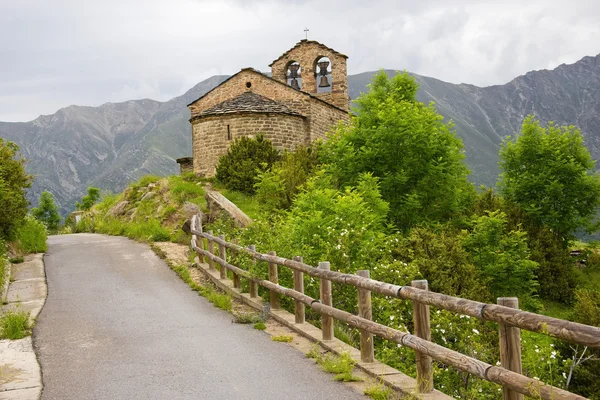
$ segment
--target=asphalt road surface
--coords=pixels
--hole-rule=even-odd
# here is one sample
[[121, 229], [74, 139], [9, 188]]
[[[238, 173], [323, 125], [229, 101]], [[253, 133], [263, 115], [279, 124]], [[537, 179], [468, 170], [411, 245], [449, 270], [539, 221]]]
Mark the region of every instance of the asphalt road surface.
[[43, 377], [42, 400], [132, 399], [365, 399], [362, 395], [336, 382], [295, 349], [280, 343], [272, 342], [268, 335], [247, 325], [232, 324], [230, 314], [215, 308], [203, 298], [190, 290], [147, 246], [123, 238], [89, 234], [50, 236], [45, 262], [49, 296], [34, 328], [34, 345], [41, 364]]

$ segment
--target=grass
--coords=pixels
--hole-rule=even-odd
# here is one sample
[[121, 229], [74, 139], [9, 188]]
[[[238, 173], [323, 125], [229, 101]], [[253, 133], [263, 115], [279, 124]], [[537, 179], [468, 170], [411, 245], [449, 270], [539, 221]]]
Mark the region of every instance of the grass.
[[165, 260], [167, 264], [190, 288], [206, 298], [210, 302], [217, 307], [226, 311], [232, 311], [232, 299], [229, 295], [221, 293], [211, 285], [201, 286], [194, 281], [187, 266], [172, 264], [167, 258], [167, 254], [157, 246], [152, 244], [151, 248], [161, 259]]
[[28, 216], [24, 220], [23, 224], [17, 229], [16, 235], [23, 248], [26, 253], [34, 253], [45, 252], [47, 249], [46, 239], [47, 241], [47, 234], [45, 226], [40, 222], [32, 217]]
[[218, 190], [228, 199], [232, 202], [239, 208], [247, 215], [252, 219], [256, 219], [260, 214], [261, 207], [260, 204], [256, 198], [242, 193], [225, 189]]
[[352, 347], [359, 348], [359, 340], [355, 331], [351, 328], [344, 324], [334, 320], [334, 336]]
[[368, 386], [364, 389], [364, 394], [370, 397], [375, 400], [389, 400], [393, 393], [393, 390], [381, 383], [375, 383]]
[[0, 318], [0, 338], [14, 340], [21, 339], [31, 334], [31, 329], [29, 321], [29, 313], [21, 311], [10, 310], [2, 315]]
[[280, 342], [289, 343], [293, 340], [293, 336], [289, 335], [280, 335], [278, 336], [272, 336], [271, 339], [273, 341]]
[[243, 324], [254, 324], [262, 322], [264, 322], [262, 317], [261, 315], [257, 313], [237, 312], [232, 312], [234, 318], [233, 321], [234, 323]]
[[187, 201], [200, 205], [204, 203], [204, 198], [205, 192], [203, 186], [192, 182], [187, 181], [182, 177], [177, 175], [168, 177], [170, 193], [172, 197], [178, 204], [182, 204]]
[[352, 382], [363, 380], [352, 373], [356, 362], [352, 358], [349, 353], [345, 352], [338, 356], [328, 353], [322, 355], [317, 346], [315, 346], [307, 353], [307, 357], [315, 359], [315, 360], [325, 372], [335, 374], [334, 379], [335, 381]]
[[24, 262], [24, 257], [22, 255], [14, 257], [10, 258], [9, 257], [9, 262], [11, 262], [13, 264], [19, 264]]
[[254, 329], [261, 330], [265, 330], [266, 328], [266, 326], [264, 322], [258, 322], [253, 325]]

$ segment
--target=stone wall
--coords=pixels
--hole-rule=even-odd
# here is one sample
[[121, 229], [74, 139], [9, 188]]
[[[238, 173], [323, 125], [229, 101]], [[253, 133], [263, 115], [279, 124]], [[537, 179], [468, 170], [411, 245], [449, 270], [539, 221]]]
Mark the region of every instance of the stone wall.
[[180, 167], [180, 174], [182, 174], [193, 171], [193, 158], [191, 157], [183, 157], [176, 160]]
[[[302, 85], [301, 90], [316, 96], [349, 112], [349, 101], [347, 77], [347, 66], [346, 59], [347, 57], [317, 42], [313, 41], [302, 40], [297, 45], [271, 64], [273, 78], [287, 85], [287, 70], [290, 63], [297, 62], [301, 65]], [[331, 70], [332, 90], [328, 93], [317, 93], [317, 82], [318, 78], [314, 75], [320, 71], [316, 63], [321, 57], [326, 57], [330, 60]]]
[[[226, 100], [231, 99], [249, 90], [255, 93], [277, 101], [300, 113], [306, 117], [304, 130], [307, 140], [314, 140], [318, 138], [324, 138], [327, 132], [340, 121], [349, 121], [349, 114], [336, 107], [291, 88], [287, 85], [269, 78], [252, 69], [244, 69], [214, 90], [190, 105], [193, 130], [193, 145], [194, 157], [198, 152], [196, 146], [202, 146], [201, 141], [196, 138], [196, 130], [195, 125], [200, 119], [195, 119], [201, 112]], [[217, 118], [229, 118], [224, 115]], [[195, 164], [194, 171], [199, 171]]]
[[192, 125], [194, 172], [204, 176], [213, 176], [220, 157], [225, 154], [235, 139], [243, 136], [254, 137], [260, 133], [273, 142], [274, 146], [281, 150], [293, 150], [298, 144], [307, 144], [310, 140], [308, 134], [308, 125], [304, 117], [285, 114], [270, 114], [247, 113], [243, 114], [231, 114], [201, 117], [195, 120]]

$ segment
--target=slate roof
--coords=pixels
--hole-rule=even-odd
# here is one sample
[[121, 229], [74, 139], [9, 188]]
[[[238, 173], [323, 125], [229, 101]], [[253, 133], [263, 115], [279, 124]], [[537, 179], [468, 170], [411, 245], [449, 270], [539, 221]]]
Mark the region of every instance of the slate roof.
[[197, 117], [237, 113], [273, 113], [294, 115], [299, 116], [303, 115], [280, 103], [266, 97], [247, 91], [236, 97], [222, 102], [201, 112]]
[[[287, 89], [316, 100], [328, 106], [339, 110], [345, 113], [348, 113], [348, 111], [341, 108], [318, 97], [317, 96], [301, 90], [299, 91], [293, 88], [285, 83], [266, 75], [255, 69], [250, 67], [246, 67], [241, 69], [238, 73], [234, 74], [218, 85], [187, 105], [189, 107], [191, 106], [200, 100], [206, 97], [213, 92], [217, 91], [221, 86], [239, 74], [243, 72], [250, 72], [255, 74], [261, 78], [266, 79]], [[191, 117], [191, 120], [198, 117], [199, 116]]]

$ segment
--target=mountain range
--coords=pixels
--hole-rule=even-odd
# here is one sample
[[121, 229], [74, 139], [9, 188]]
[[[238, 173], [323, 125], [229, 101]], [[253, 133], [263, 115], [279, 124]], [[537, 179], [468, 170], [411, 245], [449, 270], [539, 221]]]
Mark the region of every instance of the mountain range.
[[[191, 155], [191, 127], [188, 121], [190, 115], [186, 105], [224, 81], [228, 76], [214, 76], [199, 83], [184, 94], [165, 102], [146, 99], [104, 104], [98, 107], [70, 106], [59, 110], [54, 114], [41, 116], [32, 121], [15, 123], [0, 122], [0, 137], [17, 143], [28, 162], [26, 169], [36, 177], [28, 196], [34, 206], [42, 191], [47, 190], [53, 193], [63, 215], [73, 209], [75, 201], [91, 186], [114, 192], [122, 190], [127, 184], [146, 174], [167, 175], [177, 173], [176, 158]], [[471, 178], [476, 184], [494, 185], [498, 175], [498, 148], [504, 137], [518, 133], [523, 119], [529, 114], [533, 114], [543, 122], [554, 121], [559, 124], [579, 126], [594, 160], [600, 158], [600, 55], [593, 57], [586, 57], [573, 64], [559, 66], [553, 70], [532, 71], [505, 84], [483, 87], [466, 84], [453, 84], [429, 77], [412, 74], [420, 85], [418, 99], [424, 102], [434, 102], [439, 113], [454, 123], [457, 135], [464, 141], [467, 163], [472, 171]], [[348, 76], [349, 93], [352, 100], [365, 91], [375, 72], [366, 72]], [[395, 71], [385, 70], [391, 75]]]

